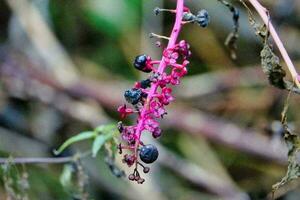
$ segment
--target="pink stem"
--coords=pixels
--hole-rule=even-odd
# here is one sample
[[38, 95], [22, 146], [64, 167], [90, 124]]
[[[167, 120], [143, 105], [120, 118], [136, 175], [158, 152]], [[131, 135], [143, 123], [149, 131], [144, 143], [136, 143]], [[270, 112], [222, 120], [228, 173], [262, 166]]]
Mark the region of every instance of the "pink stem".
[[[157, 88], [158, 88], [158, 83], [153, 83], [151, 86], [146, 102], [139, 117], [138, 122], [137, 128], [135, 134], [137, 140], [136, 145], [136, 153], [137, 155], [137, 150], [138, 148], [143, 126], [149, 105], [149, 103], [154, 96], [155, 96]], [[173, 48], [175, 45], [181, 28], [182, 24], [181, 25], [182, 20], [184, 5], [184, 0], [177, 0], [176, 14], [176, 18], [175, 23], [173, 27], [167, 47], [167, 49], [169, 48]], [[159, 64], [159, 66], [157, 72], [161, 74], [163, 73], [166, 67], [166, 64], [164, 56], [163, 56]]]
[[270, 33], [284, 60], [290, 72], [293, 79], [299, 88], [300, 88], [300, 86], [298, 78], [298, 74], [293, 63], [292, 62], [283, 44], [276, 31], [274, 27], [270, 21], [269, 17], [267, 14], [267, 10], [256, 0], [249, 0], [249, 1], [253, 6], [256, 10], [262, 19], [269, 29]]
[[159, 60], [155, 61], [151, 61], [151, 64], [160, 64], [161, 61]]

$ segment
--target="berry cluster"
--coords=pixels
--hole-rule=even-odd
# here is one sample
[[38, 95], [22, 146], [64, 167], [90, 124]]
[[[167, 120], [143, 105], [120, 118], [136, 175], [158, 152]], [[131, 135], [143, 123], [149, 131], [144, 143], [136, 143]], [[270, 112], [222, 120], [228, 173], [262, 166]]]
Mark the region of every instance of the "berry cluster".
[[199, 26], [203, 27], [203, 28], [208, 26], [210, 19], [210, 18], [207, 11], [204, 9], [200, 10], [197, 14], [198, 15], [195, 15], [190, 12], [184, 12], [183, 15], [183, 21], [185, 22], [189, 22], [193, 23], [195, 22], [199, 24]]
[[[174, 100], [171, 86], [180, 84], [180, 78], [187, 74], [187, 66], [189, 63], [188, 59], [191, 54], [189, 44], [183, 40], [176, 42], [182, 25], [186, 23], [185, 19], [186, 13], [190, 13], [188, 8], [183, 6], [183, 0], [178, 0], [176, 10], [169, 10], [165, 9], [157, 10], [154, 12], [165, 11], [169, 11], [176, 14], [176, 20], [170, 37], [161, 36], [160, 38], [169, 39], [167, 47], [163, 49], [162, 60], [154, 60], [149, 56], [144, 54], [136, 56], [133, 65], [137, 70], [150, 74], [147, 79], [136, 82], [134, 87], [125, 91], [124, 96], [126, 100], [131, 106], [124, 104], [117, 109], [122, 119], [132, 114], [138, 114], [136, 124], [125, 126], [122, 121], [118, 123], [118, 129], [125, 144], [118, 144], [119, 152], [121, 155], [125, 149], [128, 153], [124, 154], [123, 161], [130, 167], [134, 165], [134, 172], [128, 176], [129, 180], [136, 181], [140, 184], [144, 183], [144, 179], [140, 177], [138, 170], [138, 166], [142, 167], [144, 173], [148, 173], [150, 169], [143, 164], [150, 164], [157, 160], [159, 154], [157, 148], [151, 144], [144, 144], [141, 140], [141, 134], [147, 132], [151, 134], [155, 138], [160, 137], [162, 132], [159, 126], [158, 118], [162, 118], [167, 114], [165, 106]], [[196, 21], [203, 27], [207, 25], [209, 19], [207, 13], [203, 11], [196, 16], [194, 16]], [[165, 71], [169, 68], [169, 74]], [[204, 23], [204, 18], [208, 19]], [[151, 36], [157, 36], [155, 33]]]

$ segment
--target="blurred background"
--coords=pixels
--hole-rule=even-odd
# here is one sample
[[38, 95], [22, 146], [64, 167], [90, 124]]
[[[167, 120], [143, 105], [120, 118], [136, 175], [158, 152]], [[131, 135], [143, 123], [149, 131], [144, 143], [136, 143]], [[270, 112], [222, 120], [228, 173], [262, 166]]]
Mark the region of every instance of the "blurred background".
[[[163, 136], [158, 140], [144, 138], [152, 143], [157, 143], [160, 153], [159, 161], [153, 164], [144, 184], [140, 185], [115, 177], [105, 163], [103, 151], [96, 159], [89, 158], [83, 159], [74, 167], [70, 164], [32, 165], [1, 165], [0, 199], [130, 199], [161, 200], [172, 199], [180, 200], [199, 199], [203, 200], [230, 199], [244, 200], [249, 199], [268, 199], [273, 184], [277, 182], [285, 175], [287, 164], [287, 149], [282, 139], [282, 130], [279, 120], [287, 93], [269, 85], [267, 79], [261, 70], [259, 54], [262, 46], [248, 22], [247, 13], [238, 1], [231, 1], [240, 11], [240, 36], [238, 42], [237, 59], [232, 61], [228, 50], [224, 45], [225, 38], [233, 28], [232, 15], [226, 7], [215, 0], [187, 0], [186, 4], [194, 13], [204, 8], [209, 12], [211, 19], [209, 27], [204, 29], [192, 24], [185, 26], [179, 38], [190, 42], [192, 53], [189, 68], [189, 73], [175, 90], [176, 101], [168, 107], [168, 114], [161, 122], [163, 129]], [[155, 45], [156, 39], [148, 37], [150, 32], [166, 35], [170, 32], [174, 18], [171, 14], [154, 15], [153, 11], [155, 7], [175, 8], [175, 1], [147, 0], [0, 0], [0, 154], [4, 157], [52, 157], [52, 151], [68, 138], [85, 130], [90, 130], [96, 126], [120, 120], [116, 108], [124, 102], [123, 92], [144, 76], [133, 68], [132, 63], [136, 55], [145, 53], [159, 60], [162, 50]], [[263, 0], [262, 2], [270, 11], [275, 26], [296, 66], [300, 64], [300, 0]], [[300, 181], [294, 181], [277, 191], [276, 198], [287, 200], [298, 200], [300, 193]], [[290, 101], [290, 109], [288, 113], [288, 121], [295, 130], [299, 130], [300, 115], [297, 109], [299, 97], [294, 94]], [[90, 147], [90, 142], [82, 142], [65, 151], [65, 156], [84, 151]], [[120, 164], [121, 169], [128, 170], [125, 165]]]

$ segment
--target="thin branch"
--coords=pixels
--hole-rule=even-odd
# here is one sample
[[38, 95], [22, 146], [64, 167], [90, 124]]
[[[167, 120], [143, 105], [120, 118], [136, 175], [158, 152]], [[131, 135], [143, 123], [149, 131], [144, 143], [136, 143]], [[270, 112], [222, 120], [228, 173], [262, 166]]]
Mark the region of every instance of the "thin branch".
[[63, 157], [59, 157], [55, 158], [56, 157], [27, 157], [11, 158], [13, 157], [5, 158], [0, 158], [0, 164], [8, 164], [6, 163], [13, 164], [56, 164], [73, 162], [79, 159], [86, 157], [92, 153], [89, 151], [84, 153], [79, 154], [79, 153], [72, 156]]
[[[280, 52], [288, 68], [293, 79], [298, 87], [299, 88], [300, 88], [300, 84], [298, 78], [300, 77], [299, 76], [294, 65], [289, 56], [284, 46], [275, 29], [273, 25], [270, 21], [270, 17], [268, 15], [268, 10], [264, 7], [256, 0], [249, 0], [249, 1], [258, 13], [267, 27], [269, 28], [270, 34], [274, 40], [274, 41]], [[243, 2], [242, 0], [239, 1]]]
[[70, 156], [72, 157], [51, 158], [49, 156], [48, 158], [36, 157], [37, 158], [33, 157], [23, 158], [22, 157], [18, 158], [0, 158], [0, 164], [12, 163], [13, 164], [49, 164], [53, 163], [54, 164], [65, 163], [74, 161], [74, 157]]

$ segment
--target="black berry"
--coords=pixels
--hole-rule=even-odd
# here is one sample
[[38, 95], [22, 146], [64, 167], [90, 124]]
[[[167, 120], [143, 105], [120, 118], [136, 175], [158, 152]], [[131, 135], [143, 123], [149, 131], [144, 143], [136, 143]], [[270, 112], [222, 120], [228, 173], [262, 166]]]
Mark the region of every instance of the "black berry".
[[157, 6], [154, 10], [155, 15], [158, 15], [161, 11], [160, 7], [159, 9]]
[[189, 12], [185, 12], [184, 11], [182, 20], [185, 21], [191, 21], [195, 20], [195, 16], [191, 13]]
[[142, 95], [142, 91], [140, 89], [132, 88], [134, 89], [127, 90], [125, 91], [124, 96], [127, 102], [132, 104], [134, 105], [138, 103], [141, 99]]
[[202, 27], [207, 27], [207, 26], [209, 23], [210, 19], [209, 15], [207, 11], [203, 9], [204, 10], [200, 10], [197, 15], [196, 18], [197, 23]]
[[139, 155], [141, 160], [145, 163], [150, 164], [148, 163], [152, 163], [157, 160], [159, 154], [157, 149], [154, 145], [150, 144], [148, 144], [146, 145], [142, 147], [141, 147]]
[[147, 55], [143, 54], [144, 55], [140, 55], [135, 58], [134, 63], [133, 63], [135, 68], [141, 71], [148, 73], [152, 71], [150, 67], [149, 69], [146, 64], [147, 64]]
[[151, 86], [151, 80], [150, 79], [146, 79], [141, 81], [140, 82], [141, 88], [145, 89]]

